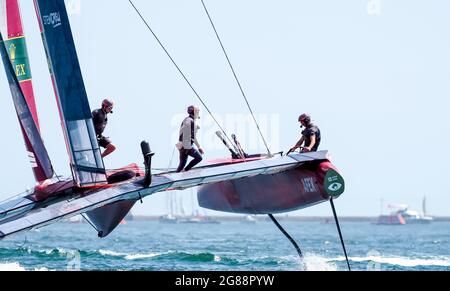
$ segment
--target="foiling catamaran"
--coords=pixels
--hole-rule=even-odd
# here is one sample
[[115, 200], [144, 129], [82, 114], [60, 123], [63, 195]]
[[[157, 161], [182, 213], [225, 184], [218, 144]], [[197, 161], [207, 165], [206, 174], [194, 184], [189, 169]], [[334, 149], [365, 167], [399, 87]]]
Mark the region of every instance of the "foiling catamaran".
[[[64, 180], [56, 176], [50, 159], [41, 136], [18, 0], [0, 0], [0, 51], [28, 154], [37, 184], [32, 190], [0, 203], [0, 239], [19, 233], [42, 227], [81, 214], [94, 227], [100, 237], [105, 237], [113, 231], [136, 203], [145, 197], [161, 191], [186, 189], [199, 186], [198, 201], [200, 206], [211, 210], [252, 215], [257, 214], [268, 214], [274, 222], [292, 242], [301, 256], [301, 251], [293, 240], [282, 228], [272, 215], [304, 208], [330, 200], [342, 240], [333, 200], [343, 194], [345, 187], [344, 180], [330, 161], [327, 151], [304, 153], [273, 154], [249, 155], [244, 152], [235, 136], [230, 140], [220, 126], [219, 136], [231, 152], [231, 158], [182, 173], [168, 172], [152, 174], [151, 162], [153, 154], [147, 142], [142, 142], [141, 147], [144, 158], [145, 169], [141, 169], [135, 164], [113, 171], [107, 171], [102, 160], [93, 125], [89, 103], [82, 76], [64, 0], [34, 0], [36, 10], [58, 106], [71, 167], [72, 177]], [[215, 118], [131, 1], [129, 1], [210, 114]], [[203, 5], [246, 101], [245, 95], [206, 7], [202, 0]]]

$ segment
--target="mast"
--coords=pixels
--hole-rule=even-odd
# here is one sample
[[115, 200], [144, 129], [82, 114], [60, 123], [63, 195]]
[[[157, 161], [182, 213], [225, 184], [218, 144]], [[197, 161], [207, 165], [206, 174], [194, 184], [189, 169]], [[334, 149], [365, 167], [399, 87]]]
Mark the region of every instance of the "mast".
[[178, 204], [179, 210], [179, 214], [181, 217], [185, 217], [186, 214], [184, 209], [182, 197], [178, 197]]
[[425, 195], [422, 202], [422, 206], [423, 216], [426, 216], [426, 199]]
[[70, 162], [74, 182], [80, 187], [98, 185], [107, 183], [105, 170], [99, 146], [96, 137], [91, 112], [77, 55], [74, 41], [64, 0], [34, 0], [36, 10], [48, 61], [52, 81], [57, 101]]
[[170, 202], [169, 202], [170, 207], [169, 212], [170, 210], [170, 216], [173, 217], [174, 215], [174, 194], [172, 191], [169, 195], [171, 196], [169, 196]]
[[[40, 135], [40, 128], [33, 88], [31, 72], [26, 43], [18, 0], [0, 0], [0, 31], [4, 38], [4, 45], [8, 56], [4, 60], [4, 65], [7, 72], [14, 103], [21, 127], [22, 132], [35, 179], [39, 183], [52, 178], [54, 174], [50, 159], [45, 148]], [[8, 59], [11, 64], [14, 77], [8, 75], [9, 68]]]

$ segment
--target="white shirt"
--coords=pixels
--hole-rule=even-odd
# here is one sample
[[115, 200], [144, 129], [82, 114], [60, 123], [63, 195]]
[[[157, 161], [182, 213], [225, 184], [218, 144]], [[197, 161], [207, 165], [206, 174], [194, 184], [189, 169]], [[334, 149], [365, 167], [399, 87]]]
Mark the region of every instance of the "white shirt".
[[183, 148], [188, 150], [192, 149], [192, 145], [195, 144], [198, 148], [202, 148], [201, 147], [196, 137], [197, 136], [197, 132], [200, 127], [198, 126], [193, 118], [189, 116], [190, 117], [188, 117], [184, 119], [179, 132], [180, 140], [178, 141], [182, 142]]

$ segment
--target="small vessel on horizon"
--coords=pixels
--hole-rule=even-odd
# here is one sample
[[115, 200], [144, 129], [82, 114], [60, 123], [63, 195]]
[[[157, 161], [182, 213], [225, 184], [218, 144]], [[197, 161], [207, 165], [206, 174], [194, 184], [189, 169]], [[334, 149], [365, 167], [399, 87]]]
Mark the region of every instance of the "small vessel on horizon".
[[433, 217], [427, 216], [426, 211], [426, 197], [424, 197], [422, 203], [422, 214], [414, 210], [410, 210], [408, 205], [404, 204], [391, 204], [387, 207], [395, 210], [388, 215], [380, 215], [378, 218], [377, 224], [382, 225], [393, 225], [416, 224], [428, 224], [433, 221]]
[[176, 200], [175, 193], [171, 192], [167, 194], [166, 198], [167, 200], [166, 201], [167, 205], [168, 213], [160, 217], [159, 220], [160, 223], [167, 223], [174, 224], [178, 223], [178, 219], [175, 213]]
[[170, 214], [166, 214], [168, 215], [164, 215], [159, 218], [159, 222], [162, 223], [174, 223], [172, 224], [178, 223], [178, 219], [174, 216]]
[[188, 224], [220, 224], [220, 221], [210, 216], [200, 214], [198, 206], [195, 201], [195, 193], [193, 189], [191, 189], [191, 205], [192, 211], [191, 215], [186, 215], [185, 206], [184, 208], [182, 197], [178, 197], [176, 192], [169, 193], [167, 196], [167, 205], [168, 213], [164, 215], [159, 218], [159, 222], [162, 223], [179, 224], [177, 223]]
[[218, 220], [208, 216], [199, 215], [185, 219], [179, 221], [179, 223], [196, 224], [218, 224], [222, 223]]

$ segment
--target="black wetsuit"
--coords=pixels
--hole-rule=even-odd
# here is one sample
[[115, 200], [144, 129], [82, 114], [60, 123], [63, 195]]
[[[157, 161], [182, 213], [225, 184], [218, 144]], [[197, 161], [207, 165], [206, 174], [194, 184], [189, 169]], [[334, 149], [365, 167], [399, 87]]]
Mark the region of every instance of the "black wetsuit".
[[102, 110], [104, 109], [97, 109], [92, 112], [92, 115], [95, 131], [99, 145], [104, 148], [106, 148], [111, 142], [108, 137], [103, 136], [103, 133], [105, 129], [108, 122], [107, 114]]
[[312, 124], [311, 124], [307, 126], [305, 130], [303, 130], [302, 135], [304, 136], [305, 140], [305, 147], [309, 147], [311, 143], [311, 138], [314, 134], [316, 138], [316, 142], [315, 144], [311, 150], [312, 151], [314, 152], [317, 151], [321, 141], [321, 135], [320, 130], [316, 125]]

